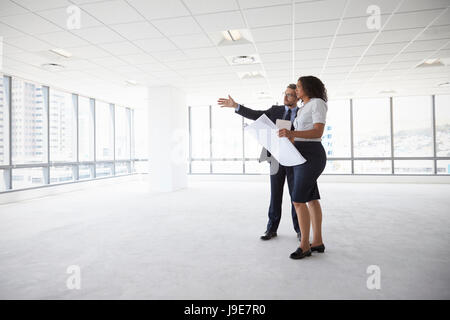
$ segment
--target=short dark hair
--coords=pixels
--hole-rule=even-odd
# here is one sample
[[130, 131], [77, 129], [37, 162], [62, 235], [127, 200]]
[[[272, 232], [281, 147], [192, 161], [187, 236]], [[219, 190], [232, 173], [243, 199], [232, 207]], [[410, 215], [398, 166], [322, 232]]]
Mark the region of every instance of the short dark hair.
[[312, 76], [303, 76], [298, 79], [299, 80], [301, 84], [304, 92], [310, 98], [319, 98], [327, 102], [328, 98], [327, 97], [327, 91], [323, 83], [319, 78]]
[[291, 83], [292, 84], [290, 84], [286, 87], [290, 89], [296, 90], [297, 87], [296, 84]]

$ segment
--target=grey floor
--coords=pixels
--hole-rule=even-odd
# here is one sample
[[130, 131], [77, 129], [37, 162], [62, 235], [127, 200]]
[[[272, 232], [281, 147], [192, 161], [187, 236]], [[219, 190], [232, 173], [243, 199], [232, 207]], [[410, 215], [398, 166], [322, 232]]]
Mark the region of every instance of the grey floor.
[[[0, 205], [0, 299], [11, 299], [217, 299], [450, 299], [450, 293], [450, 196], [450, 185], [320, 183], [324, 215], [323, 230], [327, 252], [297, 262], [288, 258], [298, 245], [289, 212], [289, 202], [286, 196], [278, 238], [267, 242], [258, 239], [265, 229], [268, 201], [268, 184], [264, 182], [211, 182], [191, 182], [189, 189], [167, 194], [150, 194], [144, 181], [135, 181], [15, 203]], [[81, 269], [81, 289], [67, 289], [67, 268], [73, 264]], [[367, 268], [376, 264], [381, 270], [381, 289], [367, 289]]]

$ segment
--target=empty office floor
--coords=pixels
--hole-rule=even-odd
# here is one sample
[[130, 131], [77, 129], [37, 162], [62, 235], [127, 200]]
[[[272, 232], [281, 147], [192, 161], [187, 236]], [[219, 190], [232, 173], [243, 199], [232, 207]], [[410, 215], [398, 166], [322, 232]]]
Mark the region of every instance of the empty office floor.
[[[450, 210], [450, 185], [402, 184], [321, 183], [324, 241], [328, 251], [302, 260], [290, 260], [289, 255], [298, 245], [292, 226], [287, 195], [285, 196], [284, 211], [277, 238], [266, 242], [258, 239], [265, 229], [269, 192], [268, 181], [191, 181], [188, 189], [171, 193], [150, 193], [144, 180], [118, 183], [113, 178], [110, 185], [8, 204], [0, 205], [0, 298], [5, 299], [290, 299], [385, 299], [450, 299]], [[366, 285], [369, 265], [379, 266], [381, 273], [380, 289], [369, 290]], [[71, 265], [79, 266], [81, 273], [81, 289], [68, 289], [66, 282], [71, 275], [66, 271]]]

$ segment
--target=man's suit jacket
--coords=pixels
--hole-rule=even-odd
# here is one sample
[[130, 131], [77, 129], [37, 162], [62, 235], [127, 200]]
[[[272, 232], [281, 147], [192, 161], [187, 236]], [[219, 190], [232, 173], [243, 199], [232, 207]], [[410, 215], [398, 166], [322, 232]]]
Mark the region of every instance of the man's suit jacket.
[[[235, 112], [248, 119], [254, 120], [258, 119], [263, 113], [275, 124], [277, 119], [283, 119], [286, 110], [284, 105], [280, 106], [274, 105], [270, 108], [266, 110], [253, 110], [242, 105], [240, 105], [239, 110]], [[263, 148], [260, 155], [259, 162], [265, 161], [269, 161], [269, 162], [273, 160], [270, 153], [264, 148]]]

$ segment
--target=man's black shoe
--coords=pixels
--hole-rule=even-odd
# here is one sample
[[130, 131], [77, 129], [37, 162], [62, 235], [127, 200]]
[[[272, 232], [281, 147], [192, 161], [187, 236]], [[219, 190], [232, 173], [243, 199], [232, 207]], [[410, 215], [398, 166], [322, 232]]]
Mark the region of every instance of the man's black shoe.
[[277, 233], [275, 232], [266, 232], [263, 236], [259, 237], [263, 240], [271, 240], [269, 239], [273, 238], [277, 236]]

